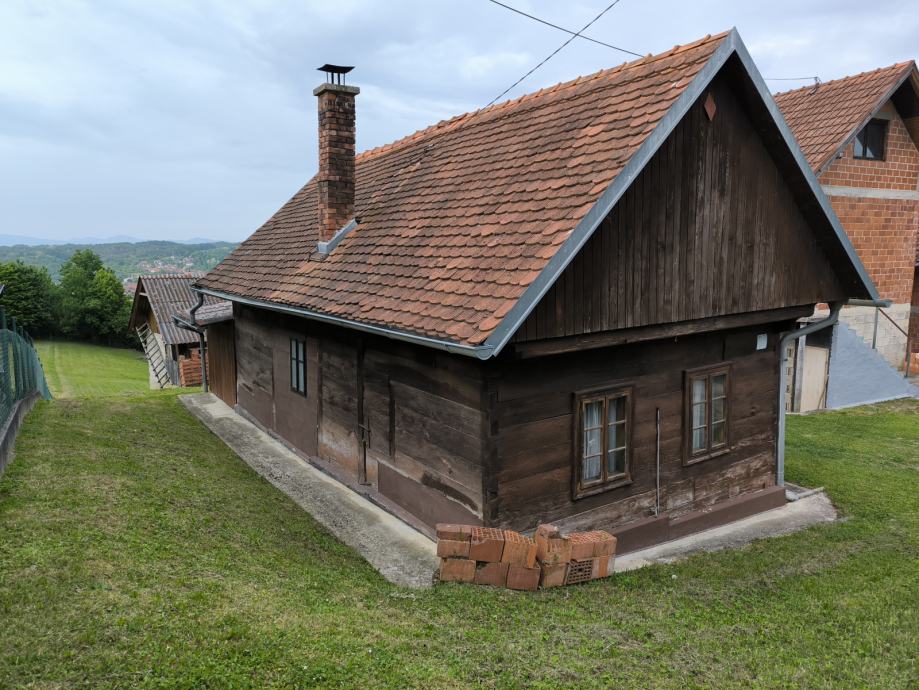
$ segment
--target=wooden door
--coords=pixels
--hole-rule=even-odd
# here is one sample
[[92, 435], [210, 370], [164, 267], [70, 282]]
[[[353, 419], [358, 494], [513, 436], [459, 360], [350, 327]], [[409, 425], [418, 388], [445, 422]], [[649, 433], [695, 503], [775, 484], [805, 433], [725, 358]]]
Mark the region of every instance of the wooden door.
[[804, 362], [802, 379], [801, 412], [806, 412], [819, 409], [823, 409], [826, 405], [827, 380], [829, 356], [829, 350], [825, 348], [812, 346], [804, 346]]

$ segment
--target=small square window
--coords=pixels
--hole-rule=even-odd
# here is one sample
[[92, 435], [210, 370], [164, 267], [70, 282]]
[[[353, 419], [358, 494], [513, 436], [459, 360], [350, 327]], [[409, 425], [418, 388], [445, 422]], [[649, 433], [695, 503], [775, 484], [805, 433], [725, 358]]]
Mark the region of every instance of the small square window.
[[885, 156], [885, 149], [887, 126], [887, 121], [879, 119], [873, 119], [859, 132], [854, 143], [854, 157], [859, 159], [880, 160], [884, 160]]
[[690, 464], [727, 449], [729, 440], [729, 368], [721, 367], [690, 372], [686, 376], [686, 452], [685, 463]]
[[620, 390], [584, 395], [577, 398], [578, 435], [575, 472], [575, 497], [589, 495], [629, 482], [631, 389]]
[[305, 341], [295, 338], [290, 338], [290, 360], [291, 390], [305, 396], [307, 395], [306, 378]]

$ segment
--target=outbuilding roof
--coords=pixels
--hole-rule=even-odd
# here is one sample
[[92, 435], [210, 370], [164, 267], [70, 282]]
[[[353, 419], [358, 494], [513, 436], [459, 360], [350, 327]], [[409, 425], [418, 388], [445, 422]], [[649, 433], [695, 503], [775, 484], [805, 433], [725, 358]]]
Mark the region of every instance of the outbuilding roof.
[[801, 169], [808, 189], [841, 252], [852, 260], [845, 269], [855, 297], [877, 294], [789, 132], [736, 31], [732, 30], [452, 119], [356, 157], [356, 226], [323, 261], [317, 255], [317, 187], [314, 178], [196, 286], [211, 294], [482, 357], [496, 355], [729, 58], [737, 56], [794, 166]]
[[[171, 316], [185, 314], [198, 301], [191, 289], [193, 283], [204, 276], [204, 272], [190, 272], [182, 274], [167, 274], [140, 276], [137, 282], [132, 309], [130, 328], [138, 326], [144, 311], [143, 306], [145, 302], [149, 303], [159, 330], [166, 344], [172, 345], [177, 344], [198, 343], [198, 335], [191, 331], [177, 327]], [[206, 296], [204, 305], [231, 304], [212, 296]]]
[[891, 97], [905, 80], [916, 73], [915, 62], [908, 61], [852, 76], [775, 94], [775, 99], [813, 170], [821, 172]]

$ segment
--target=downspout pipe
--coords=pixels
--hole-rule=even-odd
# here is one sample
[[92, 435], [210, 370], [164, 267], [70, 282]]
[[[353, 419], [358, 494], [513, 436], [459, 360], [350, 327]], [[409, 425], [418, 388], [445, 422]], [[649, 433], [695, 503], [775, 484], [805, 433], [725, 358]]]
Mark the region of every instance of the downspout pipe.
[[836, 324], [843, 304], [842, 302], [835, 302], [830, 305], [830, 314], [825, 318], [788, 333], [781, 338], [779, 345], [778, 421], [776, 455], [776, 486], [784, 486], [785, 444], [786, 410], [785, 391], [787, 383], [786, 362], [788, 344], [802, 337]]
[[205, 295], [201, 292], [197, 292], [197, 303], [190, 309], [189, 313], [191, 325], [196, 326], [196, 330], [198, 335], [202, 384], [202, 389], [204, 393], [209, 391], [207, 375], [205, 344], [205, 339], [204, 330], [198, 327], [195, 316], [197, 311], [203, 304]]
[[[836, 324], [844, 302], [830, 303], [830, 313], [826, 318], [812, 323], [802, 328], [790, 332], [781, 338], [779, 345], [779, 354], [778, 422], [776, 456], [776, 483], [779, 487], [784, 485], [786, 420], [785, 389], [787, 384], [786, 363], [787, 346], [793, 341], [810, 334]], [[891, 300], [872, 300], [852, 299], [844, 303], [855, 306], [867, 306], [885, 308], [891, 305]]]

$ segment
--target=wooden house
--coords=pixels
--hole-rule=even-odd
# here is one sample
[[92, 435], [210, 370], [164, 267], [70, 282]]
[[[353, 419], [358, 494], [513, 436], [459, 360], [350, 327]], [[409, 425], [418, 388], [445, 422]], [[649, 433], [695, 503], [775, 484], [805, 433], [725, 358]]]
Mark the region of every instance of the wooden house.
[[818, 304], [877, 295], [735, 30], [449, 120], [381, 148], [354, 155], [355, 87], [333, 82], [319, 85], [320, 172], [255, 233], [194, 286], [196, 291], [234, 303], [236, 409], [341, 480], [424, 531], [440, 520], [531, 530], [541, 521], [614, 530], [624, 551], [780, 505], [784, 500], [778, 456], [780, 338]]
[[914, 288], [919, 240], [919, 73], [913, 60], [864, 73], [776, 94], [775, 98], [810, 165], [882, 298], [890, 301], [889, 306], [849, 305], [839, 315], [840, 324], [817, 337], [798, 340], [795, 354], [793, 384], [789, 394], [789, 408], [799, 411], [859, 404], [916, 393], [904, 379], [908, 352], [919, 352], [919, 288]]
[[[162, 388], [170, 385], [187, 387], [202, 385], [201, 353], [198, 333], [178, 326], [173, 317], [188, 311], [196, 302], [196, 296], [191, 289], [192, 282], [202, 277], [203, 273], [141, 275], [137, 281], [132, 307], [129, 328], [137, 333], [147, 360], [151, 388]], [[209, 305], [228, 304], [221, 300], [208, 296], [206, 300]]]

